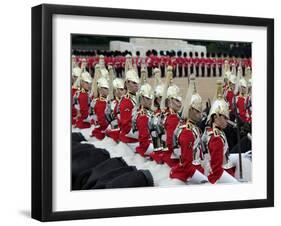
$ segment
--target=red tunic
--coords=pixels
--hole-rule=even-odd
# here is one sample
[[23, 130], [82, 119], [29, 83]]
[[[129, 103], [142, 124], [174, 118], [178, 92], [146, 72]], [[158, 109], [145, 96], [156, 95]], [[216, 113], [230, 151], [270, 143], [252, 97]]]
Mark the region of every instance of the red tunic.
[[250, 118], [246, 108], [246, 105], [247, 97], [245, 97], [241, 95], [240, 95], [236, 98], [236, 102], [238, 113], [240, 117], [243, 121], [248, 123], [249, 121], [250, 123]]
[[137, 139], [133, 138], [127, 136], [130, 131], [132, 127], [132, 113], [135, 103], [130, 95], [131, 94], [126, 94], [121, 100], [119, 105], [120, 115], [120, 141], [124, 142], [125, 143], [134, 143], [138, 141]]
[[164, 124], [164, 126], [166, 133], [166, 144], [168, 148], [168, 151], [164, 151], [163, 154], [163, 161], [165, 162], [171, 167], [177, 164], [178, 162], [179, 161], [175, 159], [171, 159], [171, 155], [173, 151], [173, 138], [174, 132], [178, 125], [178, 124], [180, 121], [178, 116], [177, 113], [174, 113], [170, 110], [167, 116], [166, 117]]
[[195, 57], [196, 58], [192, 58], [192, 62], [194, 66], [195, 64], [195, 67], [199, 66], [199, 58]]
[[118, 57], [115, 57], [114, 62], [114, 66], [116, 69], [121, 67], [122, 65], [121, 66], [122, 60], [120, 56], [116, 56]]
[[216, 61], [216, 63], [219, 65], [217, 66], [221, 68], [223, 64], [224, 60], [223, 58], [218, 58]]
[[145, 110], [141, 110], [138, 114], [136, 121], [136, 126], [139, 133], [138, 142], [139, 140], [139, 146], [136, 147], [136, 151], [142, 156], [144, 156], [147, 150], [151, 143], [151, 138], [149, 129], [148, 125], [149, 121], [150, 118], [148, 114], [145, 113]]
[[170, 64], [174, 69], [177, 67], [177, 57], [171, 57], [170, 61], [171, 59]]
[[222, 166], [223, 166], [223, 156], [224, 158], [223, 148], [224, 146], [222, 138], [220, 136], [216, 136], [213, 134], [209, 142], [208, 147], [210, 154], [210, 159], [211, 173], [208, 177], [208, 179], [211, 183], [215, 183], [221, 176], [222, 175], [224, 170]]
[[80, 118], [79, 116], [76, 122], [76, 127], [81, 128], [79, 129], [88, 128], [91, 126], [89, 122], [86, 122], [83, 120], [87, 119], [89, 112], [89, 97], [87, 92], [83, 90], [82, 90], [79, 95], [78, 98], [78, 102], [80, 109]]
[[232, 111], [234, 111], [234, 108], [233, 104], [234, 96], [235, 96], [233, 91], [230, 89], [229, 88], [226, 92], [226, 99], [229, 105], [229, 109]]
[[191, 63], [191, 59], [187, 57], [185, 58], [184, 59], [184, 64], [186, 67]]
[[147, 67], [152, 67], [152, 56], [148, 56], [147, 58], [146, 56], [145, 62]]
[[160, 58], [156, 56], [152, 56], [151, 60], [152, 58], [152, 67], [154, 68], [158, 68], [159, 67], [160, 59]]
[[195, 138], [192, 131], [185, 126], [182, 130], [179, 136], [178, 141], [179, 144], [181, 149], [181, 161], [171, 169], [170, 176], [172, 178], [176, 178], [183, 181], [187, 181], [188, 178], [192, 177], [196, 170], [196, 167], [192, 164], [193, 158], [193, 147], [195, 139]]
[[137, 67], [141, 67], [142, 60], [141, 57], [137, 56], [135, 57], [134, 58], [134, 62]]
[[107, 103], [106, 99], [102, 98], [97, 98], [95, 104], [93, 111], [94, 109], [94, 114], [96, 115], [95, 126], [95, 127], [92, 132], [91, 136], [93, 136], [100, 140], [102, 140], [105, 136], [105, 131], [108, 126], [108, 123], [105, 116], [105, 111], [107, 104]]
[[182, 57], [177, 57], [177, 59], [176, 60], [179, 67], [182, 67], [184, 63], [184, 58]]
[[207, 144], [210, 156], [210, 164], [211, 170], [209, 176], [208, 174], [208, 179], [210, 183], [216, 183], [217, 180], [219, 180], [225, 169], [230, 175], [234, 176], [234, 168], [232, 167], [233, 168], [224, 169], [225, 157], [226, 148], [228, 147], [227, 144], [226, 138], [222, 138], [224, 137], [223, 132], [222, 132], [218, 129], [212, 129], [210, 128], [208, 132], [209, 136], [210, 136], [209, 140]]

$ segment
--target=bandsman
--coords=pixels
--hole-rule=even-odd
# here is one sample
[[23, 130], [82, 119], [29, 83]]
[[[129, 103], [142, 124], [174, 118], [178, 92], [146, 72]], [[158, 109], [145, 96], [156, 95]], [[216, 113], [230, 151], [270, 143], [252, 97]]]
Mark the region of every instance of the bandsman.
[[75, 99], [75, 107], [77, 110], [76, 123], [75, 127], [80, 128], [78, 129], [90, 128], [91, 124], [87, 121], [89, 115], [89, 111], [90, 101], [89, 92], [91, 88], [92, 79], [89, 73], [87, 72], [82, 72], [80, 82], [80, 90], [76, 92], [74, 99]]
[[178, 164], [171, 168], [170, 177], [172, 178], [176, 178], [185, 182], [187, 181], [191, 181], [194, 183], [203, 183], [208, 181], [207, 177], [204, 174], [204, 170], [200, 163], [203, 161], [203, 148], [201, 140], [201, 132], [196, 123], [200, 121], [202, 116], [202, 99], [196, 90], [195, 79], [193, 75], [190, 79], [190, 84], [188, 88], [188, 92], [184, 103], [183, 112], [182, 118], [186, 120], [184, 124], [178, 126], [175, 132], [174, 137], [174, 141], [176, 148], [178, 145], [179, 149], [174, 149], [174, 155], [180, 159]]
[[111, 138], [115, 141], [117, 142], [119, 141], [120, 127], [120, 113], [118, 113], [118, 106], [122, 97], [125, 93], [124, 81], [123, 80], [119, 78], [115, 78], [112, 83], [113, 93], [114, 98], [108, 103], [106, 110], [106, 117], [109, 123], [109, 125], [106, 131], [106, 135]]
[[206, 143], [206, 147], [209, 154], [209, 168], [210, 166], [209, 172], [207, 172], [209, 182], [213, 184], [216, 183], [237, 183], [237, 180], [234, 178], [235, 168], [229, 160], [229, 150], [227, 141], [225, 133], [222, 131], [227, 127], [227, 123], [229, 119], [229, 108], [228, 103], [224, 100], [223, 95], [222, 81], [217, 81], [217, 99], [213, 103], [210, 110], [207, 120], [209, 126], [205, 130], [204, 134]]
[[101, 140], [105, 137], [105, 131], [108, 126], [108, 123], [105, 116], [105, 111], [107, 104], [107, 97], [109, 93], [109, 85], [108, 80], [104, 77], [100, 77], [97, 81], [96, 85], [98, 89], [97, 90], [97, 97], [94, 98], [91, 102], [91, 111], [93, 115], [93, 119], [95, 127], [94, 128], [91, 133], [91, 136]]

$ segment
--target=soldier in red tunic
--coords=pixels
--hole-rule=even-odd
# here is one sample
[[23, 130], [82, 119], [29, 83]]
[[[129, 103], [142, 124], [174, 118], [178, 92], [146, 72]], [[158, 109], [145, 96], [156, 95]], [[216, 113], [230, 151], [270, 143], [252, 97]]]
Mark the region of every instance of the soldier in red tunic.
[[202, 100], [200, 96], [196, 91], [195, 78], [192, 76], [190, 79], [190, 83], [187, 94], [184, 108], [182, 118], [186, 119], [186, 123], [177, 127], [174, 136], [174, 142], [180, 149], [174, 149], [174, 155], [180, 159], [178, 164], [171, 168], [170, 177], [172, 178], [176, 178], [185, 182], [189, 181], [193, 183], [203, 183], [208, 181], [207, 177], [204, 174], [204, 170], [200, 163], [203, 161], [203, 149], [201, 139], [201, 133], [200, 129], [196, 125], [196, 123], [199, 122], [202, 116]]
[[140, 78], [141, 73], [141, 69], [142, 59], [140, 55], [140, 52], [138, 51], [136, 51], [136, 56], [134, 58], [134, 67], [138, 73], [138, 74]]
[[109, 102], [107, 106], [106, 113], [106, 117], [108, 121], [110, 124], [106, 131], [106, 135], [113, 139], [113, 140], [117, 142], [119, 141], [120, 127], [120, 116], [118, 112], [119, 104], [122, 97], [125, 93], [124, 85], [124, 81], [123, 80], [119, 78], [115, 78], [112, 83], [114, 99]]
[[173, 85], [168, 88], [167, 92], [167, 96], [169, 100], [169, 107], [166, 113], [164, 113], [164, 118], [163, 123], [165, 131], [165, 135], [164, 135], [163, 139], [166, 143], [167, 147], [163, 149], [163, 153], [162, 160], [166, 163], [171, 167], [177, 164], [179, 160], [175, 159], [172, 159], [171, 156], [173, 152], [173, 138], [174, 132], [180, 122], [180, 117], [178, 113], [181, 108], [182, 104], [182, 98], [179, 94], [180, 92], [179, 88], [175, 85]]
[[177, 66], [177, 73], [176, 73], [178, 77], [182, 77], [183, 73], [184, 59], [182, 56], [182, 51], [178, 51], [177, 54], [177, 60], [176, 58]]
[[242, 78], [239, 83], [240, 89], [239, 95], [236, 98], [236, 100], [237, 112], [239, 116], [242, 120], [243, 122], [250, 123], [251, 121], [251, 117], [250, 119], [249, 113], [247, 109], [247, 102], [248, 98], [247, 91], [247, 81], [243, 78]]
[[80, 81], [81, 69], [78, 67], [76, 67], [72, 69], [72, 125], [74, 125], [76, 124], [77, 110], [75, 107], [75, 105], [77, 102], [76, 96], [76, 92], [79, 91], [80, 87]]
[[248, 93], [246, 101], [246, 107], [249, 118], [250, 123], [252, 120], [252, 81], [251, 77], [248, 81]]
[[229, 117], [229, 108], [227, 102], [223, 98], [223, 94], [222, 81], [217, 81], [217, 94], [216, 99], [213, 103], [210, 110], [207, 120], [210, 127], [206, 127], [204, 135], [205, 137], [206, 145], [209, 155], [210, 160], [209, 163], [210, 168], [210, 172], [208, 172], [208, 179], [212, 184], [217, 183], [237, 183], [237, 181], [234, 177], [235, 168], [229, 160], [229, 153], [227, 140], [225, 135], [223, 131], [226, 128]]
[[189, 66], [190, 62], [188, 56], [187, 58], [187, 54], [185, 51], [183, 54], [183, 76], [188, 77], [189, 75], [189, 70], [190, 72]]
[[94, 122], [95, 128], [92, 130], [91, 135], [92, 137], [96, 137], [97, 139], [102, 140], [105, 136], [105, 131], [108, 126], [108, 123], [105, 116], [105, 111], [107, 104], [107, 98], [109, 91], [109, 84], [106, 78], [102, 77], [97, 80], [98, 94], [97, 98], [94, 98], [91, 103], [91, 108], [94, 115]]
[[77, 110], [76, 125], [75, 124], [76, 127], [81, 129], [86, 128], [90, 128], [90, 123], [86, 121], [89, 115], [89, 108], [90, 100], [88, 91], [90, 90], [92, 79], [89, 73], [87, 72], [83, 72], [81, 75], [80, 85], [81, 89], [80, 90], [76, 92], [75, 98], [77, 99], [77, 103], [75, 106]]
[[142, 85], [140, 89], [140, 107], [136, 113], [134, 117], [133, 122], [134, 126], [138, 132], [138, 145], [135, 150], [138, 153], [142, 156], [149, 156], [150, 154], [154, 149], [150, 132], [151, 132], [151, 123], [152, 115], [151, 106], [153, 98], [153, 91], [151, 86], [147, 83], [143, 85]]
[[132, 133], [132, 114], [137, 102], [136, 94], [139, 88], [138, 86], [139, 84], [139, 78], [135, 70], [129, 70], [126, 75], [125, 86], [127, 90], [127, 92], [122, 98], [119, 105], [120, 119], [120, 134], [119, 138], [121, 142], [129, 144], [130, 143], [135, 143], [138, 141], [134, 135]]
[[153, 55], [149, 49], [146, 53], [145, 63], [147, 68], [148, 73], [148, 77], [151, 77], [152, 75], [152, 61]]
[[114, 62], [113, 66], [116, 73], [116, 76], [121, 78], [122, 76], [122, 64], [121, 55], [120, 51], [115, 51], [114, 56]]
[[225, 98], [228, 103], [229, 107], [229, 110], [232, 112], [234, 112], [234, 105], [233, 103], [235, 95], [236, 97], [236, 92], [235, 88], [237, 81], [236, 75], [232, 74], [230, 74], [229, 81], [228, 89], [227, 89], [225, 94]]

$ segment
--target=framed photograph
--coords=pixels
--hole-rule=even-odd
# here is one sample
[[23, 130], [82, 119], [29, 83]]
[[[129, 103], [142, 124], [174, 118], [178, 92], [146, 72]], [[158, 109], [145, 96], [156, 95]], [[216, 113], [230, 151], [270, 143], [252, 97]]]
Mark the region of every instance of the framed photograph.
[[239, 17], [125, 9], [43, 4], [32, 8], [32, 218], [42, 221], [48, 221], [144, 215], [266, 207], [274, 207], [274, 19], [264, 18]]

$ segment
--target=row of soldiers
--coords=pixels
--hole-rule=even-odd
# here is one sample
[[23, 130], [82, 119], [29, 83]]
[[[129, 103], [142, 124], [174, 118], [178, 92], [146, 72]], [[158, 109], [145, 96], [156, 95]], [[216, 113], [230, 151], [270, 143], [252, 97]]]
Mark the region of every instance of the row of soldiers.
[[73, 99], [72, 106], [72, 125], [80, 129], [94, 127], [90, 135], [100, 140], [107, 136], [118, 142], [122, 142], [126, 144], [135, 152], [146, 158], [149, 158], [160, 164], [165, 163], [171, 167], [170, 177], [185, 181], [196, 183], [208, 182], [212, 183], [225, 182], [235, 183], [238, 181], [234, 178], [235, 167], [228, 157], [228, 145], [224, 130], [230, 121], [232, 112], [236, 109], [242, 120], [251, 122], [250, 92], [251, 80], [247, 81], [242, 77], [240, 66], [235, 74], [227, 66], [229, 62], [225, 62], [224, 84], [220, 79], [217, 84], [217, 91], [209, 111], [205, 116], [207, 125], [203, 133], [197, 125], [204, 115], [202, 100], [198, 92], [194, 74], [190, 76], [186, 95], [183, 100], [179, 87], [173, 83], [173, 67], [167, 67], [165, 84], [161, 82], [159, 69], [155, 74], [155, 83], [153, 88], [144, 77], [139, 78], [136, 70], [128, 68], [125, 79], [115, 78], [111, 67], [109, 71], [103, 66], [97, 66], [93, 80], [90, 74], [79, 67], [73, 68], [72, 73], [73, 80], [72, 95]]
[[244, 58], [233, 56], [211, 55], [207, 53], [206, 57], [203, 51], [199, 57], [197, 51], [194, 57], [191, 51], [189, 56], [179, 54], [176, 56], [175, 54], [163, 55], [163, 54], [159, 56], [154, 52], [144, 57], [140, 56], [138, 51], [134, 57], [130, 52], [125, 55], [119, 55], [113, 56], [109, 55], [105, 56], [104, 55], [90, 56], [82, 56], [72, 55], [72, 61], [73, 67], [84, 64], [86, 69], [90, 74], [94, 74], [96, 64], [98, 64], [100, 60], [103, 60], [106, 68], [112, 67], [117, 78], [118, 77], [125, 77], [126, 71], [126, 64], [128, 64], [138, 72], [139, 78], [143, 68], [147, 71], [148, 77], [153, 76], [153, 69], [158, 68], [160, 71], [161, 77], [164, 77], [168, 66], [173, 66], [173, 77], [187, 77], [191, 74], [193, 74], [197, 77], [219, 77], [225, 74], [223, 66], [225, 60], [228, 60], [231, 70], [236, 70], [240, 65], [244, 76], [246, 68], [251, 68], [251, 58]]

